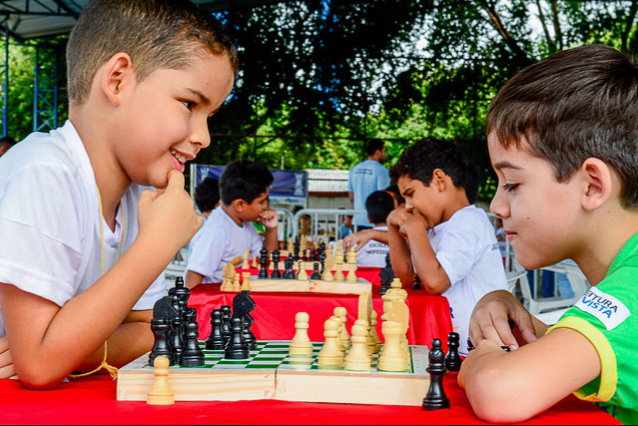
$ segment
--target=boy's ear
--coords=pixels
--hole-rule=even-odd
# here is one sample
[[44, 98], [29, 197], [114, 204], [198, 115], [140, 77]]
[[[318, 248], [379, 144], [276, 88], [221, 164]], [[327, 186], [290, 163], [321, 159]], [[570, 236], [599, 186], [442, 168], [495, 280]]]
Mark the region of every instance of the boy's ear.
[[613, 190], [613, 174], [611, 168], [603, 161], [597, 158], [588, 158], [583, 163], [578, 171], [578, 175], [583, 182], [583, 189], [582, 206], [587, 211], [592, 211], [598, 208], [604, 204], [611, 198]]
[[245, 200], [241, 199], [235, 199], [237, 200], [233, 200], [231, 204], [238, 213], [242, 213], [245, 208], [247, 204]]
[[444, 191], [446, 188], [448, 184], [447, 180], [448, 176], [444, 171], [438, 168], [433, 171], [432, 179], [430, 184], [432, 187], [432, 185], [436, 187], [439, 191]]
[[105, 66], [100, 83], [103, 92], [111, 104], [118, 106], [121, 102], [120, 94], [123, 88], [127, 86], [131, 78], [135, 79], [135, 75], [132, 66], [132, 62], [130, 56], [123, 51], [112, 56]]

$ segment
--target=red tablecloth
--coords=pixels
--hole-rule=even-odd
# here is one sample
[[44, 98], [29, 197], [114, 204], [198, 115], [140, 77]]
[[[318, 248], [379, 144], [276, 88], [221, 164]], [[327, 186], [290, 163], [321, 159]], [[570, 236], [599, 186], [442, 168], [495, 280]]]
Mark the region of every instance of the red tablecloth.
[[[295, 333], [295, 315], [299, 312], [308, 312], [310, 319], [309, 338], [314, 341], [323, 341], [324, 323], [333, 313], [335, 307], [342, 306], [346, 308], [348, 320], [347, 327], [349, 332], [358, 315], [358, 295], [310, 293], [302, 292], [298, 293], [252, 292], [250, 297], [258, 304], [251, 314], [255, 321], [251, 329], [259, 340], [291, 340]], [[429, 296], [420, 291], [408, 290], [407, 304], [410, 309], [410, 323], [407, 335], [410, 344], [429, 345], [434, 338], [440, 338], [443, 342], [447, 342], [447, 334], [452, 331], [448, 300], [441, 296]], [[197, 309], [197, 320], [199, 324], [200, 340], [205, 340], [211, 332], [210, 311], [224, 305], [232, 305], [232, 300], [237, 293], [220, 292], [218, 284], [203, 284], [193, 288], [189, 301], [189, 306]], [[373, 306], [379, 317], [377, 328], [378, 334], [382, 338], [380, 317], [383, 312], [381, 295], [373, 295]]]
[[[0, 379], [0, 423], [29, 424], [351, 424], [484, 424], [473, 413], [463, 392], [456, 383], [456, 373], [451, 373], [444, 378], [444, 389], [451, 402], [451, 409], [425, 412], [418, 407], [287, 402], [274, 400], [265, 400], [226, 402], [181, 402], [168, 406], [150, 406], [143, 402], [116, 401], [116, 382], [104, 377], [96, 376], [63, 384], [51, 391], [28, 391], [16, 380]], [[530, 420], [525, 424], [621, 424], [612, 417], [593, 405], [570, 396], [549, 410]]]

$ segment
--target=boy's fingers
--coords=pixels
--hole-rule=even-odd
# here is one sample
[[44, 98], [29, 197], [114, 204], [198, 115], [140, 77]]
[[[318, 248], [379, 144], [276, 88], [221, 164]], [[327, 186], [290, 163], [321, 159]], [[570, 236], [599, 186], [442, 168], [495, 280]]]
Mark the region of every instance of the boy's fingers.
[[0, 339], [0, 353], [2, 353], [9, 349], [9, 345], [7, 337], [6, 336], [1, 338]]
[[518, 315], [513, 316], [513, 319], [521, 334], [526, 343], [530, 343], [538, 339], [535, 332], [530, 316], [527, 312], [518, 312]]
[[168, 184], [166, 188], [166, 191], [184, 190], [185, 180], [184, 175], [176, 169], [174, 169], [169, 172], [168, 179]]

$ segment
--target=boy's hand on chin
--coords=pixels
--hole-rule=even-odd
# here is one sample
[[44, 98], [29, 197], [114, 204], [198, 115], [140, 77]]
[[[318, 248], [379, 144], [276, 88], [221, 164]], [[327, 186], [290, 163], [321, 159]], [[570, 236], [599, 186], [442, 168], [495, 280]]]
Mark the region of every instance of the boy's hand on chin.
[[9, 348], [7, 336], [0, 338], [0, 379], [12, 378], [16, 378], [16, 374]]
[[386, 220], [387, 226], [391, 227], [400, 228], [406, 219], [408, 214], [404, 207], [398, 207], [391, 212], [388, 216]]
[[266, 210], [261, 213], [259, 217], [259, 221], [267, 228], [272, 229], [276, 229], [278, 226], [278, 221], [277, 214], [275, 210]]
[[427, 230], [427, 223], [422, 215], [417, 213], [407, 213], [406, 211], [405, 219], [399, 229], [401, 235], [407, 238], [409, 234], [413, 233], [416, 231], [423, 231], [423, 232]]

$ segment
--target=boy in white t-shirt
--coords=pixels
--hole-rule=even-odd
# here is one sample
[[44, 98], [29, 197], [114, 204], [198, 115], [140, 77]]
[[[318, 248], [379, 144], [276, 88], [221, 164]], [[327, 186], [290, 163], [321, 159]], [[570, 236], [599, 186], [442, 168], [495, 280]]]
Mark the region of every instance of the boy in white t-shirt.
[[[237, 256], [244, 257], [244, 250], [250, 250], [250, 257], [257, 256], [263, 245], [270, 251], [277, 249], [278, 240], [277, 235], [278, 221], [276, 212], [268, 208], [269, 187], [273, 181], [272, 173], [263, 166], [247, 161], [241, 160], [229, 164], [221, 175], [219, 183], [222, 204], [214, 210], [204, 225], [191, 242], [191, 253], [188, 260], [186, 279], [186, 286], [191, 288], [201, 283], [218, 283], [223, 281], [223, 267]], [[251, 222], [259, 221], [265, 226], [265, 237], [260, 236]]]
[[[206, 120], [219, 108], [232, 89], [237, 68], [236, 48], [219, 23], [208, 13], [184, 0], [93, 0], [79, 18], [67, 44], [69, 121], [55, 132], [33, 134], [0, 159], [0, 377], [5, 378], [17, 374], [24, 385], [33, 389], [51, 389], [72, 373], [124, 365], [152, 348], [153, 338], [149, 323], [154, 302], [166, 292], [161, 279], [156, 281], [178, 250], [186, 244], [202, 224], [184, 187], [184, 164], [211, 143]], [[163, 189], [142, 192], [141, 184]]]
[[404, 286], [412, 287], [415, 270], [418, 275], [423, 289], [430, 294], [440, 294], [446, 296], [450, 304], [453, 327], [461, 336], [460, 354], [467, 354], [466, 345], [470, 315], [476, 302], [484, 295], [494, 290], [507, 288], [506, 277], [493, 229], [485, 212], [471, 204], [470, 200], [475, 201], [478, 189], [476, 169], [452, 142], [428, 138], [417, 142], [405, 150], [391, 170], [392, 179], [397, 183], [406, 201], [406, 209], [395, 209], [388, 218], [388, 232], [392, 267]]
[[[387, 243], [387, 231], [386, 220], [389, 214], [393, 211], [395, 204], [393, 197], [385, 191], [376, 191], [368, 196], [365, 203], [367, 213], [368, 221], [374, 225], [373, 230], [382, 235], [379, 239], [371, 239], [364, 244], [354, 247], [357, 252], [357, 266], [368, 267], [385, 267], [386, 263], [385, 259], [389, 251], [389, 247]], [[348, 237], [356, 237], [356, 233]], [[370, 230], [359, 231], [362, 232], [369, 232]], [[346, 243], [347, 238], [343, 240]]]

